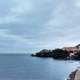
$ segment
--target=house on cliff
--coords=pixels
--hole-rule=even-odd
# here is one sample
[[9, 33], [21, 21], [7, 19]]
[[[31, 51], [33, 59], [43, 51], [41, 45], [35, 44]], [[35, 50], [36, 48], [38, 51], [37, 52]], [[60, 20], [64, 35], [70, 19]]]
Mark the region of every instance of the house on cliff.
[[73, 54], [74, 54], [80, 51], [80, 44], [76, 45], [78, 46], [72, 47], [65, 47], [61, 49], [64, 50], [65, 50]]

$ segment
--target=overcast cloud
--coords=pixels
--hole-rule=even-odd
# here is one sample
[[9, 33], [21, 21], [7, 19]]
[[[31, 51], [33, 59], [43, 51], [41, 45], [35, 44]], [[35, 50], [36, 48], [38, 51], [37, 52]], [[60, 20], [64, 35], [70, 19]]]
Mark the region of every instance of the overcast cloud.
[[38, 51], [45, 48], [47, 49], [51, 49], [59, 47], [68, 46], [72, 46], [77, 44], [80, 43], [80, 0], [42, 0], [44, 1], [38, 0], [0, 0], [0, 53], [30, 53]]

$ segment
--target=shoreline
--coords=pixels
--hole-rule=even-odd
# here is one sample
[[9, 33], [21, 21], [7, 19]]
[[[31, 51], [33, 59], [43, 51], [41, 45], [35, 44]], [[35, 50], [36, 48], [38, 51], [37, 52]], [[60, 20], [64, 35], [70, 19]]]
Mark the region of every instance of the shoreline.
[[69, 74], [69, 76], [64, 80], [80, 80], [80, 67], [78, 68]]
[[47, 57], [51, 57], [55, 59], [62, 60], [80, 60], [80, 44], [77, 45], [73, 47], [66, 47], [54, 49], [52, 50], [44, 49], [34, 54], [31, 55], [33, 56], [40, 57], [44, 57], [42, 58]]

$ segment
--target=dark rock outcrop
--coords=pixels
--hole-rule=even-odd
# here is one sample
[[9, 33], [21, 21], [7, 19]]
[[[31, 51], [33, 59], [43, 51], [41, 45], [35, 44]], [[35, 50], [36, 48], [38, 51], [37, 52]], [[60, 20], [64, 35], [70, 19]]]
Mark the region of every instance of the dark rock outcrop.
[[44, 49], [39, 52], [35, 54], [37, 55], [34, 56], [41, 57], [51, 57], [52, 56], [51, 53], [52, 53], [51, 50]]
[[69, 52], [65, 50], [60, 49], [56, 49], [52, 51], [52, 57], [55, 59], [68, 59], [69, 57]]
[[34, 55], [33, 53], [32, 56], [43, 57], [51, 57], [55, 59], [68, 59], [69, 53], [68, 51], [60, 49], [51, 50], [43, 49], [43, 50], [39, 52]]
[[80, 51], [78, 52], [77, 53], [73, 55], [73, 59], [76, 60], [80, 60]]
[[77, 68], [76, 70], [71, 73], [66, 80], [74, 80], [76, 73], [78, 70]]
[[80, 45], [78, 45], [74, 47], [65, 47], [61, 49], [57, 48], [59, 49], [50, 50], [44, 49], [39, 52], [38, 52], [34, 55], [33, 53], [32, 56], [43, 57], [51, 57], [55, 59], [59, 59], [70, 60], [80, 60]]

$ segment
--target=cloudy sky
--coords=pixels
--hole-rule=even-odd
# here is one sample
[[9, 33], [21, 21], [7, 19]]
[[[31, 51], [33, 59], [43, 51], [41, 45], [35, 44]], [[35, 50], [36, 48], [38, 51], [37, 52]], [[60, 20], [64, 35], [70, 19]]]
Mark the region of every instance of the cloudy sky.
[[47, 49], [51, 49], [59, 47], [68, 46], [72, 46], [77, 44], [80, 43], [80, 0], [0, 0], [0, 53], [29, 53], [38, 51], [45, 48]]

